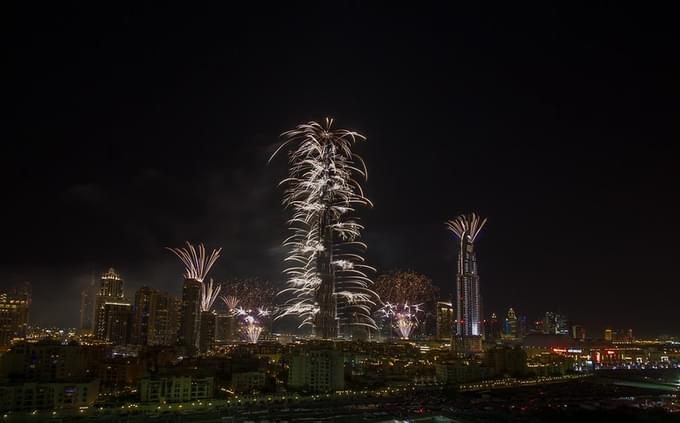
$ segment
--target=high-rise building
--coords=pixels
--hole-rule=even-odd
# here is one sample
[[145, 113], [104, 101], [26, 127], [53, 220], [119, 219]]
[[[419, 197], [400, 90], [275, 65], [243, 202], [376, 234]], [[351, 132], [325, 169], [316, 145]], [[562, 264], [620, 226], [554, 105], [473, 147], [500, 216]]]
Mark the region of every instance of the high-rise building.
[[94, 331], [95, 307], [97, 292], [96, 282], [93, 273], [90, 283], [81, 291], [80, 308], [80, 329], [91, 333]]
[[135, 297], [132, 332], [132, 343], [139, 345], [148, 345], [153, 326], [152, 317], [152, 304], [154, 295], [157, 291], [145, 286], [137, 290]]
[[492, 340], [500, 339], [501, 335], [501, 329], [499, 321], [496, 314], [492, 313], [489, 319], [488, 318], [484, 326], [485, 332], [485, 339], [489, 341], [494, 341]]
[[178, 341], [180, 345], [184, 346], [189, 354], [193, 354], [198, 346], [198, 341], [200, 325], [201, 282], [194, 279], [185, 279], [183, 285], [181, 311], [180, 326], [178, 336]]
[[215, 313], [211, 311], [202, 311], [200, 314], [200, 323], [199, 346], [199, 351], [204, 354], [208, 352], [213, 346], [215, 341], [216, 317]]
[[543, 333], [548, 334], [569, 335], [569, 326], [567, 316], [561, 313], [557, 312], [546, 312], [543, 325]]
[[112, 267], [101, 276], [99, 293], [96, 298], [95, 309], [95, 335], [98, 339], [107, 341], [117, 344], [125, 344], [129, 342], [130, 331], [132, 312], [132, 306], [129, 301], [125, 298], [123, 286], [123, 280]]
[[556, 332], [557, 323], [555, 313], [551, 312], [546, 312], [545, 315], [543, 323], [543, 333], [548, 334], [555, 334]]
[[445, 302], [441, 301], [436, 303], [437, 310], [436, 311], [436, 338], [440, 340], [451, 340], [454, 328], [454, 310], [451, 302]]
[[604, 340], [608, 342], [612, 342], [613, 340], [613, 330], [608, 328], [604, 330]]
[[149, 345], [173, 345], [177, 343], [177, 337], [179, 329], [181, 310], [181, 301], [176, 297], [170, 294], [157, 292], [153, 297], [151, 313], [153, 326], [151, 332], [152, 336], [149, 340]]
[[569, 321], [566, 315], [562, 313], [556, 313], [556, 334], [561, 335], [566, 335], [568, 336], [570, 332], [570, 328]]
[[28, 325], [30, 301], [30, 293], [12, 291], [12, 293], [0, 293], [0, 347], [7, 347], [15, 340], [25, 339]]
[[215, 320], [215, 341], [232, 341], [237, 339], [238, 335], [236, 331], [236, 318], [230, 313], [217, 313]]
[[582, 341], [585, 340], [586, 336], [586, 332], [584, 327], [580, 325], [573, 325], [572, 328], [571, 334], [573, 339]]
[[481, 309], [479, 278], [474, 247], [474, 242], [486, 221], [473, 213], [468, 215], [462, 215], [453, 220], [448, 222], [449, 229], [456, 234], [459, 239], [459, 250], [456, 283], [456, 310], [457, 314], [456, 325], [456, 336], [482, 336], [480, 309]]
[[133, 331], [132, 342], [139, 345], [172, 345], [176, 343], [178, 329], [179, 303], [178, 299], [169, 294], [157, 291], [148, 287], [142, 287], [135, 293], [135, 303], [133, 321]]
[[518, 319], [515, 312], [512, 307], [508, 311], [507, 316], [504, 322], [504, 326], [503, 337], [509, 339], [517, 339], [519, 335], [518, 329]]

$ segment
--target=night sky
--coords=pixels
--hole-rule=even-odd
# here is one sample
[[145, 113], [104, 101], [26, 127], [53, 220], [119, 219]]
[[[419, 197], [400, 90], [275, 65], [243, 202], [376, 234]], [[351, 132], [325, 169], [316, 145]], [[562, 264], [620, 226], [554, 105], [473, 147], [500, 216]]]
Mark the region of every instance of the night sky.
[[429, 275], [446, 295], [453, 292], [456, 244], [443, 221], [472, 210], [490, 219], [476, 243], [485, 311], [504, 315], [509, 306], [533, 320], [549, 310], [561, 310], [596, 337], [604, 326], [633, 329], [638, 334], [680, 333], [679, 201], [677, 144], [680, 90], [677, 15], [662, 9], [520, 7], [515, 3], [500, 7], [445, 9], [411, 3], [407, 6], [370, 6], [357, 2], [334, 2], [332, 7], [255, 5], [247, 11], [223, 2], [225, 9], [152, 7], [36, 5], [9, 6], [1, 18], [6, 62], [3, 95], [9, 110], [2, 118], [2, 231], [0, 247], [0, 288], [29, 279], [34, 284], [33, 324], [77, 325], [79, 292], [91, 276], [113, 266], [123, 274], [129, 294], [143, 284], [177, 293], [181, 291], [181, 263], [162, 247], [178, 246], [187, 240], [225, 248], [212, 276], [221, 281], [232, 276], [258, 276], [282, 285], [286, 211], [280, 207], [282, 192], [276, 183], [286, 175], [285, 158], [266, 164], [282, 132], [304, 121], [335, 117], [337, 126], [357, 130], [369, 138], [356, 147], [370, 169], [365, 191], [376, 207], [362, 211], [369, 262], [381, 271], [403, 267]]

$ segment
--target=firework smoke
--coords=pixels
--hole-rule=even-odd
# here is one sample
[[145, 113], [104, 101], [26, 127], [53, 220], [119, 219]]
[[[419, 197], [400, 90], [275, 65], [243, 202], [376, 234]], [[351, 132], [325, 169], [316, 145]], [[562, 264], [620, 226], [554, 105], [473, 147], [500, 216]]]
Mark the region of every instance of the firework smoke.
[[272, 307], [275, 295], [275, 290], [270, 283], [256, 278], [251, 278], [247, 279], [232, 279], [222, 284], [222, 292], [226, 294], [220, 297], [230, 312], [234, 314], [239, 307], [245, 309], [270, 308]]
[[379, 276], [376, 280], [373, 288], [383, 302], [395, 304], [418, 303], [426, 303], [434, 300], [437, 296], [438, 290], [432, 283], [431, 279], [424, 275], [411, 271], [394, 270]]
[[312, 325], [317, 336], [326, 339], [337, 337], [339, 321], [376, 328], [370, 312], [375, 294], [370, 288], [372, 283], [366, 272], [375, 270], [365, 264], [361, 255], [367, 246], [359, 240], [363, 227], [353, 215], [357, 206], [372, 206], [364, 195], [358, 178], [365, 179], [368, 174], [363, 160], [352, 152], [352, 146], [364, 137], [356, 132], [331, 129], [333, 119], [327, 119], [323, 125], [315, 122], [301, 125], [283, 134], [284, 141], [271, 158], [287, 146], [295, 146], [289, 154], [289, 177], [280, 182], [285, 188], [283, 205], [293, 211], [289, 222], [292, 235], [282, 243], [291, 251], [286, 261], [292, 265], [285, 270], [288, 280], [288, 288], [279, 293], [292, 296], [285, 302], [283, 312], [277, 316], [296, 315], [302, 320], [301, 325]]

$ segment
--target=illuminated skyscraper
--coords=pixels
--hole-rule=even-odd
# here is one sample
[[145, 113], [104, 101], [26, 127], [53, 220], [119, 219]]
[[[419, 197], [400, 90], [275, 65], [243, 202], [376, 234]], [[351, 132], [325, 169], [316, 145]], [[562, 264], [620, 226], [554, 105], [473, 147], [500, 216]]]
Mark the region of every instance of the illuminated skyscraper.
[[124, 297], [123, 280], [112, 267], [101, 276], [99, 293], [96, 298], [95, 309], [95, 335], [97, 339], [104, 340], [117, 344], [125, 344], [129, 341], [132, 311], [132, 306], [128, 300]]
[[170, 294], [164, 293], [148, 287], [142, 287], [135, 293], [135, 301], [132, 330], [132, 342], [138, 345], [173, 345], [177, 342], [179, 307], [179, 300]]
[[28, 324], [30, 300], [30, 291], [15, 290], [9, 293], [0, 293], [0, 347], [5, 347], [9, 346], [13, 340], [25, 339]]
[[481, 309], [479, 278], [474, 247], [474, 241], [486, 222], [485, 220], [473, 213], [468, 215], [462, 215], [446, 223], [448, 227], [459, 239], [459, 250], [456, 283], [456, 310], [457, 314], [456, 331], [456, 336], [482, 336], [480, 309]]
[[518, 319], [513, 307], [508, 310], [507, 316], [504, 323], [503, 337], [507, 339], [517, 339], [519, 334], [518, 327]]

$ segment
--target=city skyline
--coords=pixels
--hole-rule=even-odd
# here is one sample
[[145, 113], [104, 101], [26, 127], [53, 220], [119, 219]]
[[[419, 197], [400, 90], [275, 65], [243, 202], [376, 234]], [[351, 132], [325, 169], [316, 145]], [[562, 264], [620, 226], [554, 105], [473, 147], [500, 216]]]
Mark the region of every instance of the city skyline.
[[[372, 6], [342, 5], [327, 16], [331, 24], [351, 15], [354, 29], [313, 28], [321, 34], [310, 38], [305, 25], [284, 25], [278, 13], [253, 23], [233, 22], [233, 26], [195, 10], [177, 26], [168, 24], [185, 13], [178, 9], [143, 10], [126, 21], [113, 12], [82, 21], [69, 7], [18, 12], [17, 42], [10, 51], [17, 118], [7, 128], [15, 130], [1, 169], [7, 227], [1, 249], [0, 279], [3, 289], [24, 280], [34, 283], [34, 322], [77, 326], [80, 292], [92, 275], [113, 267], [121, 272], [130, 291], [145, 285], [178, 294], [182, 283], [175, 260], [162, 248], [188, 241], [224, 246], [223, 259], [211, 274], [218, 282], [233, 277], [260, 277], [282, 288], [286, 213], [281, 210], [277, 183], [286, 172], [284, 160], [266, 163], [278, 144], [280, 132], [299, 122], [333, 116], [344, 126], [368, 135], [370, 141], [356, 147], [370, 165], [365, 191], [375, 208], [361, 211], [368, 262], [379, 270], [411, 269], [429, 276], [444, 295], [455, 279], [457, 249], [440, 222], [473, 209], [494, 223], [481, 234], [476, 253], [481, 259], [485, 313], [505, 316], [508, 306], [530, 317], [561, 309], [590, 330], [612, 325], [651, 335], [680, 332], [674, 313], [679, 292], [676, 242], [679, 227], [672, 140], [678, 137], [675, 125], [677, 80], [672, 76], [674, 39], [663, 25], [650, 25], [650, 15], [620, 7], [594, 8], [585, 16], [547, 5], [527, 16], [514, 9], [485, 15], [473, 11], [433, 14], [395, 10], [392, 21]], [[321, 74], [296, 65], [301, 50], [320, 63], [327, 53], [357, 66], [331, 66]], [[573, 17], [585, 20], [580, 27], [572, 27]], [[294, 22], [305, 23], [306, 10]], [[664, 222], [652, 231], [649, 222]]]

